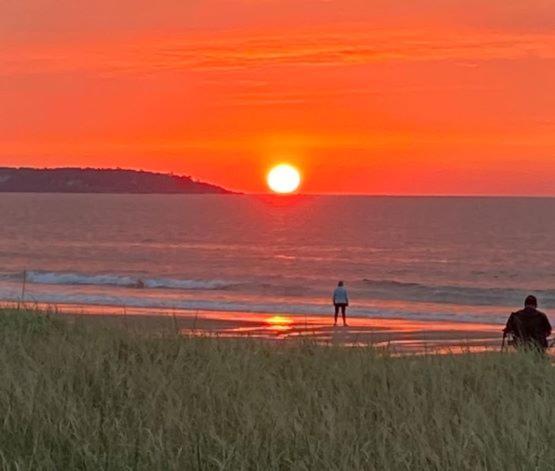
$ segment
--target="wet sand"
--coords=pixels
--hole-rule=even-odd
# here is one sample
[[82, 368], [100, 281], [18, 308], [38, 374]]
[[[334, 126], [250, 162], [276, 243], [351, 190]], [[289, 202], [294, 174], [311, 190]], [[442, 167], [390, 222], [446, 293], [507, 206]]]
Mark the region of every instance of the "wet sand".
[[50, 306], [38, 305], [40, 309], [50, 308], [54, 315], [73, 321], [77, 319], [104, 323], [129, 329], [145, 331], [170, 331], [189, 336], [204, 336], [218, 338], [235, 338], [256, 339], [283, 343], [302, 339], [323, 344], [353, 346], [370, 346], [389, 350], [395, 353], [454, 353], [492, 351], [500, 349], [502, 337], [501, 332], [503, 326], [495, 324], [427, 321], [374, 318], [349, 318], [347, 327], [333, 325], [333, 317], [266, 314], [262, 313], [159, 310], [105, 306], [61, 305], [54, 309]]

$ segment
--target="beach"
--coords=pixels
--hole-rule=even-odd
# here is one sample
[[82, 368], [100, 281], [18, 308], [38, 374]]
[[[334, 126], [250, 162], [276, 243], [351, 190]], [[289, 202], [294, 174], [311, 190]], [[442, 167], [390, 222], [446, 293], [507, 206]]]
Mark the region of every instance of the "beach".
[[555, 2], [548, 1], [226, 0], [94, 1], [0, 0], [0, 381], [0, 470], [12, 471], [421, 471], [549, 471], [555, 469], [555, 59]]
[[32, 307], [71, 323], [78, 319], [84, 321], [153, 334], [160, 332], [176, 332], [185, 337], [195, 336], [218, 339], [239, 339], [287, 344], [306, 341], [318, 344], [351, 347], [368, 347], [386, 351], [391, 354], [454, 354], [500, 350], [502, 335], [502, 326], [493, 324], [479, 324], [452, 322], [409, 321], [404, 319], [362, 318], [348, 319], [348, 326], [333, 326], [333, 316], [307, 316], [265, 313], [160, 310], [155, 312], [142, 308], [122, 308], [110, 306], [63, 305], [53, 306], [39, 304]]

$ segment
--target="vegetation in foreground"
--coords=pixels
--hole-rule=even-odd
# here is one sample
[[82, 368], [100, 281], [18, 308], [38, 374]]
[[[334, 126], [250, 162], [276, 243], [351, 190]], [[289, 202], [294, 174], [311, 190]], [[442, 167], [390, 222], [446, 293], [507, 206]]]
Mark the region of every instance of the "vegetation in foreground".
[[48, 318], [38, 312], [0, 311], [0, 461], [3, 469], [167, 469], [318, 469], [392, 469], [473, 469], [554, 469], [555, 376], [549, 362], [526, 354], [497, 354], [395, 358], [376, 354], [368, 349], [324, 347], [307, 344], [279, 346], [256, 342], [177, 337], [174, 333], [151, 335], [83, 320], [72, 323]]

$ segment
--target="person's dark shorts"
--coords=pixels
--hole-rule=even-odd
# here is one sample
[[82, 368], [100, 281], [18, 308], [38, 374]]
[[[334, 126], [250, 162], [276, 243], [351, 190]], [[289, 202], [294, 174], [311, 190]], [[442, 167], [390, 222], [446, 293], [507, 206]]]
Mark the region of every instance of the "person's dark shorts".
[[342, 314], [345, 314], [346, 310], [346, 308], [348, 305], [349, 304], [341, 303], [339, 304], [335, 304], [335, 313], [338, 314], [341, 309]]

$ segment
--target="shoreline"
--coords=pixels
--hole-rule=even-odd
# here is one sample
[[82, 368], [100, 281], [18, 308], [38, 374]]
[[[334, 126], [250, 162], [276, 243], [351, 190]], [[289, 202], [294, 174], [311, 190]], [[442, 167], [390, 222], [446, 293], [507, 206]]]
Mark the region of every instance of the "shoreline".
[[[31, 304], [25, 303], [22, 307], [48, 311], [52, 315], [73, 321], [80, 319], [88, 319], [126, 328], [148, 329], [153, 331], [170, 329], [186, 336], [202, 336], [226, 339], [233, 338], [251, 339], [283, 343], [299, 340], [306, 340], [326, 345], [359, 346], [369, 346], [390, 351], [395, 354], [414, 354], [433, 353], [437, 354], [499, 351], [501, 344], [503, 326], [498, 324], [442, 321], [412, 320], [397, 318], [347, 317], [348, 327], [333, 326], [333, 316], [300, 315], [217, 311], [195, 311], [108, 306], [67, 304], [63, 305]], [[10, 308], [16, 307], [18, 303], [6, 303], [2, 306]]]

